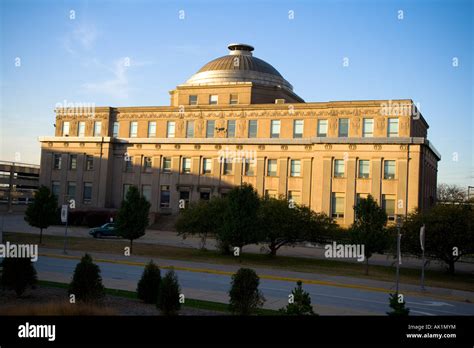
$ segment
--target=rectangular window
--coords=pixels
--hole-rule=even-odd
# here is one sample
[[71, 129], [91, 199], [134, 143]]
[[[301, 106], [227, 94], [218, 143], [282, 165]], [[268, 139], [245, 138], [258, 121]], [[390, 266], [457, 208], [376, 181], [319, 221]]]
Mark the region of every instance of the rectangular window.
[[151, 172], [152, 170], [152, 157], [144, 157], [144, 161], [143, 166], [144, 172]]
[[64, 123], [63, 121], [62, 136], [69, 136], [70, 124], [70, 122], [65, 121]]
[[189, 95], [189, 105], [198, 105], [198, 100], [197, 95]]
[[148, 137], [156, 137], [156, 122], [154, 121], [149, 121], [148, 124]]
[[84, 137], [85, 135], [85, 122], [81, 121], [78, 124], [78, 136], [80, 137]]
[[138, 128], [138, 124], [137, 121], [131, 121], [130, 123], [130, 127], [129, 136], [130, 138], [137, 137]]
[[267, 162], [267, 176], [276, 176], [277, 174], [277, 160], [273, 159], [269, 159]]
[[173, 121], [168, 121], [167, 124], [167, 138], [174, 138], [175, 136], [175, 122]]
[[275, 190], [265, 190], [265, 197], [268, 198], [277, 198], [277, 191]]
[[123, 199], [125, 199], [129, 190], [132, 185], [130, 184], [124, 184], [123, 187], [123, 194], [122, 192], [123, 196], [122, 195]]
[[96, 137], [101, 136], [101, 121], [98, 121], [94, 122], [94, 136]]
[[54, 154], [53, 157], [53, 167], [55, 170], [59, 170], [61, 169], [62, 159], [62, 155], [60, 154]]
[[77, 155], [73, 154], [70, 155], [69, 169], [72, 170], [76, 170], [77, 168]]
[[190, 174], [191, 172], [191, 158], [182, 158], [182, 173], [185, 174]]
[[367, 193], [357, 193], [356, 198], [356, 205], [358, 206], [360, 203], [362, 199], [367, 199], [368, 195]]
[[294, 202], [292, 203], [301, 204], [301, 195], [300, 191], [288, 191], [288, 200]]
[[86, 182], [84, 183], [83, 192], [83, 203], [87, 204], [91, 202], [92, 196], [92, 183], [88, 183]]
[[75, 199], [76, 195], [76, 183], [74, 182], [68, 182], [67, 191], [68, 200], [69, 199]]
[[232, 159], [224, 161], [223, 166], [223, 175], [232, 175], [233, 167]]
[[93, 170], [94, 164], [93, 166], [93, 161], [94, 159], [92, 155], [87, 155], [86, 158], [86, 163], [85, 161], [86, 165], [86, 171], [90, 171]]
[[163, 157], [162, 169], [163, 173], [170, 173], [171, 171], [171, 158], [169, 157]]
[[349, 133], [349, 119], [345, 118], [340, 118], [339, 121], [339, 127], [338, 136], [341, 137], [348, 137]]
[[215, 121], [213, 120], [209, 120], [207, 121], [206, 130], [206, 138], [213, 138], [214, 136]]
[[361, 178], [365, 179], [369, 178], [369, 160], [359, 160], [359, 170], [358, 177]]
[[235, 136], [235, 127], [236, 121], [234, 120], [228, 120], [227, 123], [227, 137], [230, 138], [234, 138]]
[[383, 194], [382, 197], [382, 209], [384, 209], [387, 215], [389, 221], [395, 221], [395, 195], [387, 195]]
[[52, 193], [53, 194], [58, 198], [59, 198], [60, 192], [60, 182], [58, 181], [52, 181], [51, 189]]
[[133, 158], [134, 157], [130, 156], [129, 155], [128, 160], [125, 161], [125, 171], [128, 172], [133, 172]]
[[189, 138], [194, 138], [194, 121], [187, 121], [186, 126], [186, 137]]
[[238, 104], [238, 94], [230, 94], [230, 104]]
[[303, 137], [304, 121], [302, 120], [294, 120], [294, 128], [293, 137], [296, 138], [301, 138]]
[[372, 119], [365, 118], [363, 119], [363, 123], [362, 136], [365, 137], [373, 137], [373, 132], [374, 120]]
[[393, 160], [385, 160], [384, 163], [384, 179], [389, 180], [395, 179], [395, 161]]
[[247, 176], [254, 176], [255, 174], [255, 164], [254, 160], [249, 159], [245, 159], [245, 164], [244, 175]]
[[291, 160], [290, 171], [290, 176], [295, 177], [299, 177], [301, 174], [301, 164], [300, 160]]
[[257, 127], [258, 125], [257, 120], [249, 120], [248, 127], [248, 138], [256, 138], [257, 136]]
[[344, 205], [345, 197], [344, 193], [332, 193], [332, 195], [331, 214], [333, 218], [343, 218], [344, 216]]
[[149, 202], [151, 202], [151, 198], [152, 190], [151, 185], [142, 185], [142, 197], [143, 197]]
[[270, 137], [273, 138], [279, 138], [280, 134], [280, 120], [271, 120], [271, 132]]
[[209, 100], [209, 104], [212, 105], [217, 105], [218, 103], [218, 95], [210, 95]]
[[184, 201], [185, 202], [184, 206], [187, 207], [189, 203], [190, 199], [190, 191], [186, 190], [182, 190], [184, 191], [180, 191], [179, 195], [179, 199]]
[[210, 191], [200, 191], [200, 200], [208, 200], [206, 201], [210, 200]]
[[328, 125], [328, 120], [324, 119], [322, 119], [318, 120], [317, 136], [320, 137], [327, 137]]
[[203, 174], [211, 174], [212, 168], [212, 159], [208, 158], [204, 158], [203, 161]]
[[398, 137], [399, 131], [399, 122], [398, 118], [390, 118], [388, 119], [388, 123], [387, 136], [390, 137]]
[[113, 125], [113, 137], [118, 137], [119, 135], [119, 122], [114, 122]]
[[344, 176], [345, 167], [344, 164], [344, 160], [335, 160], [334, 163], [334, 177], [339, 178], [345, 177]]
[[170, 186], [166, 185], [160, 187], [160, 207], [165, 208], [171, 207], [170, 206]]

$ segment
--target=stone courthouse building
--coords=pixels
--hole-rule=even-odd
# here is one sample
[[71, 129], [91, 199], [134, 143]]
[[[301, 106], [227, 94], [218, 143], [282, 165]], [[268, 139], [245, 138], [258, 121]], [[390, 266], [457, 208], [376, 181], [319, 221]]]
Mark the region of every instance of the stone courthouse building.
[[411, 100], [378, 100], [322, 102], [306, 102], [294, 92], [291, 84], [270, 64], [252, 55], [253, 47], [243, 44], [230, 44], [228, 54], [206, 64], [188, 80], [170, 92], [170, 106], [138, 107], [96, 107], [88, 112], [67, 106], [56, 109], [56, 129], [54, 137], [40, 137], [42, 151], [40, 183], [50, 187], [61, 203], [73, 198], [78, 209], [118, 209], [129, 186], [134, 184], [151, 203], [151, 211], [154, 215], [177, 213], [180, 201], [190, 202], [226, 194], [234, 185], [251, 183], [261, 195], [283, 196], [332, 216], [342, 225], [350, 225], [354, 219], [353, 207], [359, 199], [371, 194], [386, 210], [390, 219], [418, 208], [425, 209], [434, 203], [436, 195], [438, 153], [427, 139], [428, 124]]

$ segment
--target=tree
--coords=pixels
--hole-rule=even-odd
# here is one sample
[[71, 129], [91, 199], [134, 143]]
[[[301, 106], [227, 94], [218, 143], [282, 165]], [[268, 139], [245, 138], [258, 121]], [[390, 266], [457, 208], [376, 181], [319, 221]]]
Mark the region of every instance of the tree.
[[231, 312], [243, 315], [250, 315], [263, 305], [265, 298], [258, 288], [260, 279], [253, 269], [241, 268], [232, 276], [231, 287], [229, 292], [230, 300], [229, 307]]
[[393, 310], [392, 312], [388, 312], [386, 313], [390, 316], [408, 316], [409, 314], [410, 309], [405, 307], [405, 303], [404, 298], [402, 301], [401, 299], [397, 293], [393, 293], [395, 294], [390, 294], [389, 304], [390, 306]]
[[457, 203], [466, 201], [468, 197], [466, 191], [462, 187], [455, 185], [443, 184], [439, 184], [437, 188], [437, 198], [438, 202], [451, 203]]
[[42, 244], [42, 233], [43, 229], [47, 228], [51, 225], [55, 223], [58, 205], [57, 197], [53, 194], [51, 192], [48, 187], [44, 186], [40, 186], [38, 190], [35, 193], [33, 202], [28, 205], [24, 218], [27, 223], [32, 226], [40, 229], [40, 236], [39, 243]]
[[292, 292], [290, 296], [289, 303], [285, 308], [280, 309], [280, 313], [287, 315], [317, 315], [313, 310], [311, 303], [311, 299], [309, 293], [305, 292], [302, 287], [302, 282], [297, 280], [297, 286]]
[[14, 290], [17, 296], [20, 297], [24, 292], [28, 286], [34, 288], [37, 282], [37, 274], [35, 269], [30, 258], [5, 258], [3, 261], [3, 272], [1, 278], [1, 284], [4, 289], [9, 289]]
[[180, 294], [181, 290], [179, 285], [177, 276], [173, 270], [169, 270], [162, 279], [157, 303], [157, 307], [161, 310], [164, 315], [175, 315], [179, 310], [181, 306], [180, 299]]
[[464, 255], [474, 254], [474, 212], [473, 207], [469, 204], [437, 204], [429, 210], [424, 212], [417, 211], [409, 215], [406, 222], [403, 227], [402, 251], [421, 256], [422, 253], [419, 236], [420, 228], [425, 223], [425, 257], [440, 260], [446, 263], [448, 273], [455, 274], [455, 263]]
[[389, 244], [388, 234], [386, 228], [387, 216], [384, 210], [380, 207], [370, 194], [366, 199], [361, 199], [358, 205], [354, 206], [355, 214], [355, 221], [351, 226], [349, 230], [350, 239], [352, 243], [364, 245], [364, 253], [366, 264], [365, 274], [368, 275], [369, 258], [371, 257], [373, 253], [383, 253], [387, 248]]
[[142, 300], [146, 303], [156, 303], [158, 298], [160, 287], [161, 279], [161, 275], [159, 267], [151, 260], [146, 266], [143, 273], [141, 278], [138, 283], [137, 292], [138, 298]]
[[105, 291], [100, 273], [101, 273], [99, 266], [93, 263], [91, 256], [86, 253], [82, 258], [75, 268], [72, 281], [69, 286], [69, 295], [74, 295], [77, 300], [84, 302], [98, 302], [104, 297]]
[[132, 252], [133, 244], [133, 240], [142, 237], [145, 233], [146, 228], [149, 223], [149, 214], [150, 204], [145, 197], [141, 197], [136, 186], [131, 186], [126, 195], [126, 199], [122, 203], [116, 218], [115, 224], [118, 234], [124, 238], [130, 240], [130, 253]]

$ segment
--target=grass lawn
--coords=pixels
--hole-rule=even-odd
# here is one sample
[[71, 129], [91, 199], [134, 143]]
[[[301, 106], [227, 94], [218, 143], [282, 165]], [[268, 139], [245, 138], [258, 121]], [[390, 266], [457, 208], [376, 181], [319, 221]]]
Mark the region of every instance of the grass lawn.
[[[155, 244], [135, 243], [133, 247], [133, 255], [138, 256], [147, 256], [165, 259], [193, 261], [254, 267], [258, 267], [330, 275], [344, 276], [386, 281], [395, 281], [395, 267], [373, 265], [369, 265], [369, 276], [365, 275], [365, 264], [321, 259], [316, 259], [282, 256], [271, 257], [267, 255], [244, 253], [239, 257], [222, 255], [215, 251], [207, 251], [198, 249], [169, 246]], [[129, 246], [129, 242], [124, 240], [115, 240], [111, 242], [104, 239], [92, 239], [76, 237], [68, 237], [68, 249], [90, 252], [98, 252], [123, 255], [124, 247]], [[426, 286], [472, 291], [474, 287], [474, 278], [468, 274], [460, 274], [450, 275], [441, 271], [426, 270], [425, 275], [425, 282]], [[16, 243], [38, 243], [38, 234], [4, 232], [4, 240]], [[401, 268], [400, 277], [402, 283], [420, 285], [420, 269]], [[59, 236], [43, 235], [42, 247], [62, 249], [64, 244], [64, 238]]]

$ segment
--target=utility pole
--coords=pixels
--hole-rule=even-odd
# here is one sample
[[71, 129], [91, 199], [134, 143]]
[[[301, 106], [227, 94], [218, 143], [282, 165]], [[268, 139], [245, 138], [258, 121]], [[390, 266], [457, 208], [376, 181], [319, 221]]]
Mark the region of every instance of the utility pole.
[[421, 282], [421, 290], [425, 291], [424, 282], [424, 278], [425, 258], [425, 225], [424, 223], [420, 229], [420, 243], [422, 251], [422, 263]]
[[396, 292], [398, 295], [399, 289], [399, 277], [401, 261], [401, 234], [402, 220], [402, 216], [398, 213], [396, 218], [397, 232], [397, 254], [396, 275]]

